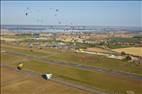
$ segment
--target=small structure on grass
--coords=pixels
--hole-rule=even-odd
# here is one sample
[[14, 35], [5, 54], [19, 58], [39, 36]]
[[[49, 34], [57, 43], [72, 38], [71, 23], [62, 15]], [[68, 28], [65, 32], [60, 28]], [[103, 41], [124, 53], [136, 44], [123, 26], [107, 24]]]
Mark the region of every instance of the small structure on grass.
[[48, 80], [52, 78], [52, 74], [46, 74], [48, 73], [44, 74], [41, 75], [43, 79]]
[[18, 71], [19, 70], [23, 70], [22, 69], [24, 65], [23, 63], [19, 63], [17, 66]]

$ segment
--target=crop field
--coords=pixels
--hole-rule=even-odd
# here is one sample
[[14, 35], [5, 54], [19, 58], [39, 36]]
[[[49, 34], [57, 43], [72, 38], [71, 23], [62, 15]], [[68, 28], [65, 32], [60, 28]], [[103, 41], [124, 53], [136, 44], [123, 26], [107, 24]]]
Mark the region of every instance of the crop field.
[[142, 56], [142, 47], [130, 47], [126, 48], [123, 48], [115, 49], [112, 51], [121, 52], [122, 52], [122, 51], [128, 54], [137, 55], [138, 56]]
[[[30, 48], [19, 47], [7, 45], [6, 46], [2, 45], [2, 49], [6, 51], [6, 52], [1, 54], [1, 60], [2, 64], [5, 64], [12, 67], [16, 69], [16, 67], [19, 62], [23, 62], [24, 64], [24, 70], [35, 71], [33, 72], [42, 73], [53, 73], [55, 79], [60, 78], [65, 82], [68, 82], [77, 85], [82, 86], [85, 88], [90, 88], [97, 91], [106, 92], [110, 94], [126, 94], [126, 91], [132, 91], [136, 93], [137, 94], [141, 94], [142, 90], [142, 77], [138, 76], [130, 77], [132, 73], [136, 73], [141, 76], [141, 70], [142, 66], [138, 66], [126, 64], [128, 62], [113, 59], [109, 59], [104, 57], [93, 55], [77, 53], [75, 53], [71, 51], [63, 51], [56, 49], [55, 50], [50, 48], [45, 50], [46, 49], [42, 49], [32, 48], [33, 52], [30, 51]], [[58, 91], [58, 94], [70, 94], [89, 94], [89, 92], [81, 89], [82, 90], [74, 89], [77, 87], [72, 87], [72, 88], [62, 85], [58, 84], [53, 81], [47, 81], [43, 80], [40, 76], [35, 78], [28, 77], [26, 78], [22, 77], [25, 79], [29, 79], [21, 82], [19, 82], [19, 80], [15, 82], [17, 84], [13, 84], [3, 87], [2, 88], [2, 92], [5, 92], [2, 94], [10, 94], [14, 92], [18, 92], [15, 94], [19, 94], [20, 91], [25, 90], [28, 92], [22, 94], [31, 94], [37, 92], [41, 94], [46, 94], [46, 92], [51, 92], [51, 94], [56, 94]], [[106, 72], [104, 71], [91, 70], [87, 68], [83, 68], [79, 66], [81, 65], [88, 66], [101, 67], [110, 70]], [[113, 71], [109, 69], [112, 67], [115, 68], [116, 65], [117, 70], [125, 71], [130, 73], [129, 75], [119, 74], [114, 72], [110, 72]], [[15, 78], [10, 78], [12, 77], [16, 77], [16, 79], [20, 78], [13, 73], [12, 74], [14, 75], [7, 78], [4, 76], [6, 70], [2, 69], [4, 74], [2, 76], [4, 77], [2, 83]], [[63, 61], [67, 63], [67, 65], [66, 64], [58, 63], [52, 63], [52, 60], [59, 62]], [[24, 75], [21, 71], [17, 72], [16, 71], [16, 75]], [[76, 66], [74, 66], [68, 65], [68, 64], [73, 63], [80, 64]], [[34, 86], [38, 86], [35, 92], [31, 90]], [[102, 62], [100, 65], [95, 63], [99, 63], [97, 62]], [[37, 91], [37, 89], [41, 89], [41, 91]], [[36, 83], [40, 81], [41, 79], [41, 83]], [[67, 61], [71, 61], [72, 62], [67, 62]], [[47, 88], [42, 88], [42, 87], [46, 87]], [[100, 94], [102, 93], [98, 93], [96, 94]], [[66, 90], [71, 89], [68, 91]], [[25, 55], [20, 55], [23, 54]], [[69, 93], [64, 93], [67, 92]]]

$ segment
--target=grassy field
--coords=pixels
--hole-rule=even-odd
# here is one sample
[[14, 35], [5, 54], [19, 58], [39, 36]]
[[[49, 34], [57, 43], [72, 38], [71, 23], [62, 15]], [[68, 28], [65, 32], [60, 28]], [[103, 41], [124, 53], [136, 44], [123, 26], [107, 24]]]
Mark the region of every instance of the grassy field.
[[123, 48], [115, 49], [112, 51], [121, 52], [122, 52], [122, 51], [128, 54], [137, 55], [138, 56], [142, 56], [142, 47], [130, 47], [126, 48]]
[[139, 75], [141, 75], [142, 73], [142, 64], [138, 65], [138, 66], [136, 65], [125, 61], [113, 59], [107, 58], [103, 56], [92, 55], [80, 53], [75, 53], [71, 51], [64, 50], [64, 51], [56, 49], [49, 48], [43, 49], [32, 48], [33, 52], [29, 51], [32, 49], [28, 48], [19, 47], [4, 45], [6, 46], [2, 46], [2, 48], [6, 49], [7, 51], [10, 50], [17, 52], [21, 52], [28, 55], [35, 56], [40, 56], [41, 58], [44, 57], [44, 59], [50, 60], [59, 61], [63, 61], [67, 63], [74, 63], [86, 65], [98, 67], [103, 68], [110, 70], [123, 71], [128, 72], [135, 73]]
[[[26, 57], [24, 57], [15, 55], [9, 56], [9, 53], [8, 56], [5, 54], [4, 56], [2, 53], [2, 60], [1, 62], [5, 63], [12, 66], [16, 68], [17, 63], [19, 62], [22, 57], [25, 61], [26, 60], [24, 63], [24, 69], [27, 70], [32, 70], [43, 73], [53, 73], [53, 75], [55, 75], [64, 79], [68, 81], [72, 81], [76, 83], [76, 82], [81, 84], [84, 85], [88, 85], [93, 88], [94, 87], [100, 88], [100, 89], [113, 94], [114, 92], [118, 94], [126, 94], [127, 89], [128, 90], [131, 90], [135, 92], [137, 94], [141, 94], [142, 90], [142, 80], [129, 78], [130, 77], [124, 77], [120, 75], [112, 75], [104, 73], [102, 73], [94, 71], [87, 71], [71, 67], [68, 67], [63, 65], [59, 65], [44, 63], [37, 60], [31, 60], [30, 58], [28, 61]], [[16, 87], [14, 88], [21, 88], [17, 86], [17, 87], [15, 85], [5, 90], [8, 90], [8, 92], [13, 92], [11, 88]], [[24, 84], [25, 85], [27, 85], [31, 82], [29, 81]], [[9, 57], [10, 59], [8, 60], [4, 60], [7, 58], [5, 57]], [[17, 62], [15, 62], [14, 60], [17, 58]], [[12, 61], [14, 61], [14, 62], [15, 63], [11, 62]], [[30, 88], [32, 87], [30, 84]], [[69, 93], [67, 94], [71, 94], [73, 93]], [[24, 85], [23, 88], [25, 88]], [[32, 91], [27, 91], [30, 92]], [[84, 93], [79, 93], [82, 94]], [[65, 92], [67, 92], [66, 90]], [[58, 94], [60, 94], [59, 92]], [[75, 94], [74, 92], [73, 94]], [[52, 90], [52, 87], [51, 88]]]
[[[81, 90], [71, 87], [66, 86], [62, 84], [51, 81], [47, 81], [42, 79], [42, 78], [34, 76], [35, 77], [31, 77], [16, 71], [6, 68], [2, 68], [1, 71], [2, 75], [1, 76], [2, 80], [1, 78], [1, 85], [3, 85], [5, 86], [1, 86], [1, 94], [91, 94], [85, 91]], [[6, 85], [4, 85], [5, 83]]]
[[15, 55], [14, 57], [12, 54], [2, 54], [1, 57], [1, 62], [7, 63], [10, 64], [8, 63], [12, 64], [16, 63], [19, 62], [17, 63], [28, 61], [26, 60], [30, 60], [29, 59], [18, 56]]

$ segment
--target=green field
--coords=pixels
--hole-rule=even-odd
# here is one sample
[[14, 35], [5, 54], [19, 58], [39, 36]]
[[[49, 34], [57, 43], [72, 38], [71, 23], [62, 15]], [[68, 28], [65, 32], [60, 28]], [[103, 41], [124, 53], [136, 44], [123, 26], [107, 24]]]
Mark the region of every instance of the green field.
[[76, 53], [71, 51], [65, 50], [64, 51], [56, 49], [51, 48], [47, 48], [43, 49], [32, 48], [33, 51], [31, 53], [31, 48], [27, 48], [11, 46], [9, 46], [7, 45], [2, 47], [7, 50], [12, 50], [12, 51], [24, 53], [24, 54], [34, 56], [39, 56], [45, 60], [62, 61], [68, 63], [74, 63], [86, 65], [93, 66], [106, 69], [109, 70], [121, 71], [135, 73], [139, 75], [142, 75], [142, 64], [138, 65], [134, 64], [135, 63], [130, 63], [126, 61], [113, 59], [107, 58], [103, 56], [92, 55], [80, 53]]
[[[142, 41], [142, 37], [140, 36], [135, 36], [137, 37], [127, 38], [111, 38], [108, 43], [109, 43], [108, 47], [112, 49], [123, 48], [130, 47], [134, 46], [135, 43], [140, 44], [140, 41]], [[121, 43], [133, 43], [133, 45], [124, 45], [116, 44], [120, 42]], [[112, 43], [117, 43], [114, 45], [112, 45]]]

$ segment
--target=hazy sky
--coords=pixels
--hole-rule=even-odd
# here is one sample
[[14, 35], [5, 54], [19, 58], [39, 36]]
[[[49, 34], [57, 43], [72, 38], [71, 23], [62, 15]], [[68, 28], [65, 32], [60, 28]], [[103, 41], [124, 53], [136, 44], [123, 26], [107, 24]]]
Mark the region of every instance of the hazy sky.
[[[2, 1], [1, 4], [1, 24], [43, 24], [47, 25], [64, 24], [70, 25], [71, 23], [74, 25], [88, 25], [115, 26], [142, 26], [142, 1], [65, 1], [17, 1]], [[25, 14], [27, 11], [28, 15], [26, 16]], [[56, 11], [57, 8], [60, 11]]]

